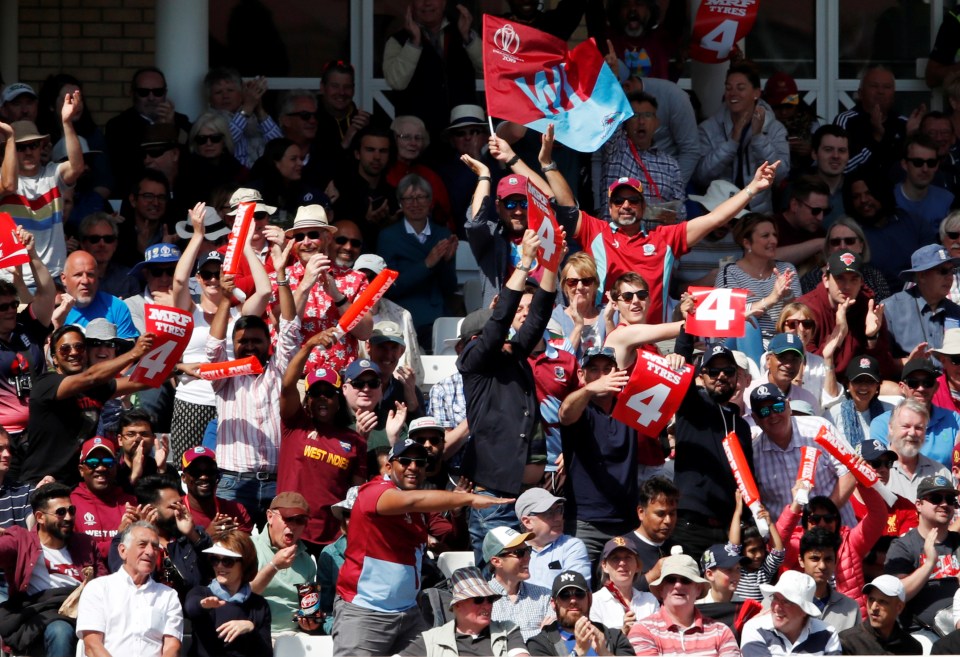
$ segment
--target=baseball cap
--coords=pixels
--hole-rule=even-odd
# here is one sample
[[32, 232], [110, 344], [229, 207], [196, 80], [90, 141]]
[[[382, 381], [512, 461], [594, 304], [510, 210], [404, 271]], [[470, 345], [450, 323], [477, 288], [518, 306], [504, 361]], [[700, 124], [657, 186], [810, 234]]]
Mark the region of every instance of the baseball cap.
[[891, 450], [877, 439], [866, 439], [862, 441], [857, 450], [860, 456], [867, 462], [875, 461], [885, 457], [894, 460], [898, 460], [898, 456], [895, 452]]
[[958, 492], [951, 481], [946, 477], [942, 475], [934, 475], [923, 478], [917, 487], [917, 500], [929, 494], [937, 492], [952, 493], [956, 494]]
[[358, 379], [364, 372], [372, 372], [378, 376], [381, 376], [381, 371], [378, 365], [374, 362], [368, 359], [355, 359], [346, 369], [344, 373], [344, 380], [351, 381]]
[[773, 107], [781, 105], [798, 105], [800, 100], [798, 87], [793, 77], [784, 72], [777, 72], [768, 79], [763, 91], [763, 98], [767, 103]]
[[750, 563], [750, 559], [744, 556], [741, 556], [736, 546], [731, 546], [727, 544], [714, 544], [705, 551], [701, 557], [700, 564], [703, 571], [718, 568], [728, 568], [739, 565], [744, 566]]
[[786, 401], [786, 397], [783, 393], [775, 384], [769, 383], [764, 383], [753, 390], [750, 395], [751, 406], [753, 407], [762, 402], [769, 401], [777, 402]]
[[216, 465], [216, 455], [213, 449], [202, 446], [196, 446], [187, 450], [183, 453], [181, 461], [182, 469], [186, 470], [192, 463], [199, 459], [204, 458], [210, 459]]
[[581, 367], [584, 367], [592, 361], [597, 358], [605, 357], [611, 360], [616, 364], [616, 352], [612, 347], [602, 346], [592, 346], [587, 349], [581, 359], [580, 362]]
[[538, 487], [535, 487], [523, 492], [515, 501], [515, 512], [518, 518], [525, 516], [529, 516], [533, 514], [546, 512], [558, 502], [564, 502], [566, 498], [554, 496], [546, 490]]
[[147, 248], [144, 252], [144, 260], [137, 263], [130, 269], [129, 276], [138, 276], [145, 267], [158, 264], [169, 264], [176, 263], [182, 258], [182, 252], [176, 245], [168, 243], [158, 243]]
[[269, 509], [274, 510], [293, 510], [298, 511], [303, 514], [310, 514], [310, 507], [303, 495], [294, 491], [285, 491], [277, 495], [270, 504]]
[[412, 451], [417, 451], [421, 453], [424, 458], [428, 455], [424, 445], [410, 438], [406, 438], [404, 441], [395, 443], [391, 449], [388, 456], [388, 460], [391, 461], [395, 460], [403, 456]]
[[827, 260], [827, 269], [829, 274], [833, 276], [837, 276], [848, 272], [857, 274], [862, 276], [862, 269], [863, 261], [861, 256], [850, 251], [838, 251], [830, 255]]
[[504, 526], [500, 526], [492, 529], [487, 532], [483, 540], [482, 547], [482, 555], [485, 562], [489, 563], [491, 558], [497, 556], [504, 551], [522, 545], [534, 535], [532, 532], [521, 533], [510, 527]]
[[620, 187], [625, 186], [629, 187], [642, 195], [643, 191], [642, 183], [638, 179], [629, 177], [620, 177], [609, 186], [608, 191], [608, 197], [612, 195], [615, 190]]
[[869, 355], [862, 355], [852, 359], [845, 370], [846, 377], [850, 382], [861, 376], [867, 376], [879, 383], [882, 379], [879, 369], [878, 361], [873, 357]]
[[376, 323], [369, 339], [371, 345], [381, 344], [387, 342], [393, 342], [400, 345], [405, 346], [401, 328], [396, 322], [385, 320]]
[[780, 355], [789, 351], [797, 352], [801, 357], [805, 357], [803, 344], [797, 335], [788, 333], [778, 333], [769, 342], [767, 351], [776, 355]]
[[309, 391], [312, 386], [319, 383], [326, 383], [337, 389], [341, 389], [342, 382], [338, 373], [334, 370], [326, 368], [318, 368], [307, 373], [305, 384], [305, 391]]
[[223, 254], [215, 250], [213, 250], [200, 255], [197, 262], [197, 269], [198, 271], [209, 262], [215, 262], [222, 265], [224, 257]]
[[940, 371], [929, 358], [916, 358], [910, 360], [904, 365], [901, 376], [901, 381], [906, 380], [909, 375], [918, 372], [922, 372], [930, 374], [934, 376], [940, 376]]
[[502, 199], [512, 195], [521, 195], [526, 196], [527, 190], [527, 177], [513, 174], [504, 177], [498, 182], [497, 189], [497, 198]]
[[876, 589], [885, 595], [892, 597], [896, 597], [902, 601], [906, 601], [906, 597], [905, 588], [900, 579], [892, 575], [884, 575], [876, 577], [862, 588], [862, 594], [868, 594], [872, 589]]
[[439, 424], [435, 418], [431, 416], [423, 416], [413, 420], [408, 427], [407, 433], [411, 436], [416, 432], [426, 430], [431, 430], [438, 431], [442, 434], [445, 433], [445, 428]]
[[493, 310], [489, 308], [483, 308], [468, 314], [461, 323], [459, 336], [461, 341], [468, 341], [481, 332], [493, 313]]
[[89, 456], [91, 452], [97, 449], [103, 449], [109, 452], [110, 456], [116, 456], [116, 447], [113, 441], [108, 438], [101, 436], [96, 436], [89, 439], [83, 443], [80, 454], [80, 461], [84, 460]]
[[701, 363], [701, 369], [705, 368], [712, 359], [722, 356], [727, 358], [736, 365], [736, 359], [733, 352], [722, 344], [715, 344], [703, 355]]
[[378, 274], [388, 266], [385, 261], [381, 256], [374, 254], [361, 254], [354, 263], [353, 269], [357, 271], [367, 270], [371, 271], [375, 274]]
[[13, 100], [22, 95], [28, 94], [37, 99], [37, 94], [31, 86], [27, 84], [19, 82], [14, 82], [7, 86], [3, 91], [1, 104], [5, 104]]
[[804, 400], [795, 399], [791, 401], [791, 414], [794, 416], [813, 416], [817, 415], [809, 402]]
[[606, 560], [616, 549], [625, 549], [639, 558], [639, 554], [634, 540], [628, 537], [622, 536], [615, 536], [607, 541], [604, 545], [601, 555], [601, 560]]
[[580, 590], [589, 594], [590, 590], [589, 586], [584, 576], [579, 572], [571, 570], [567, 570], [559, 574], [554, 580], [551, 591], [551, 597], [556, 598], [564, 589], [571, 588], [575, 588]]

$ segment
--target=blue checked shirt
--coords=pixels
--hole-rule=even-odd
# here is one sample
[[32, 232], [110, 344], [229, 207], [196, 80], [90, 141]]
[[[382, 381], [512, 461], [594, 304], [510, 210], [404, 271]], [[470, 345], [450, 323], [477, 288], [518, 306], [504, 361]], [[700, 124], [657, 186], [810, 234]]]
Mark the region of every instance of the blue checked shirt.
[[519, 628], [525, 642], [540, 633], [544, 619], [549, 615], [553, 615], [550, 603], [551, 590], [524, 581], [520, 583], [516, 601], [511, 600], [506, 590], [497, 579], [493, 578], [489, 583], [491, 588], [502, 597], [494, 603], [491, 615], [491, 620], [500, 622], [507, 621], [515, 623]]
[[[631, 177], [641, 181], [645, 200], [648, 205], [657, 205], [668, 201], [679, 200], [681, 204], [677, 214], [678, 221], [686, 220], [686, 210], [684, 205], [686, 198], [684, 182], [677, 162], [672, 156], [659, 152], [654, 148], [638, 153], [648, 174], [655, 184], [660, 195], [659, 199], [649, 182], [646, 175], [634, 157], [624, 130], [620, 129], [602, 148], [602, 189], [604, 193], [614, 181], [621, 177]], [[609, 206], [605, 201], [603, 205], [603, 220], [610, 221]]]

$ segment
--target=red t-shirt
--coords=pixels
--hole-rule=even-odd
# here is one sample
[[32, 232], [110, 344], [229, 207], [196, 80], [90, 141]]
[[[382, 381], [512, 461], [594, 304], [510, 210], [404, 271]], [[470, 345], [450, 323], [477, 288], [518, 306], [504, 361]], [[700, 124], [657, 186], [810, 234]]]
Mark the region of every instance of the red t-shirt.
[[[913, 528], [918, 526], [918, 514], [915, 504], [907, 499], [898, 495], [893, 507], [888, 507], [889, 513], [885, 527], [881, 536], [897, 537], [901, 536]], [[866, 506], [854, 496], [850, 496], [850, 501], [858, 521], [862, 520], [867, 512]]]
[[650, 297], [648, 302], [647, 323], [658, 324], [666, 321], [664, 315], [669, 287], [669, 277], [678, 258], [689, 251], [685, 223], [661, 226], [648, 233], [642, 231], [631, 237], [613, 229], [609, 223], [581, 211], [580, 228], [577, 239], [584, 249], [593, 255], [604, 290], [610, 289], [617, 278], [623, 274], [631, 271], [639, 273], [649, 287]]
[[292, 490], [300, 492], [310, 503], [310, 518], [302, 538], [313, 543], [326, 544], [333, 542], [339, 534], [339, 521], [331, 514], [330, 507], [344, 499], [348, 490], [356, 480], [367, 479], [366, 440], [359, 434], [348, 429], [326, 427], [321, 435], [315, 428], [313, 422], [302, 409], [289, 423], [282, 423], [277, 490], [282, 491]]
[[124, 492], [118, 485], [102, 496], [98, 496], [88, 489], [85, 482], [81, 482], [71, 494], [71, 503], [76, 506], [75, 523], [75, 531], [86, 534], [95, 540], [102, 557], [106, 560], [113, 537], [117, 534], [127, 503], [137, 506], [137, 502], [134, 496]]
[[[220, 512], [235, 519], [238, 525], [239, 530], [247, 533], [251, 533], [253, 528], [253, 523], [245, 507], [236, 501], [222, 499], [215, 496], [214, 501], [215, 506], [214, 517]], [[213, 517], [207, 515], [201, 507], [197, 506], [191, 506], [187, 494], [182, 497], [183, 502], [190, 512], [196, 526], [206, 529], [212, 524]]]

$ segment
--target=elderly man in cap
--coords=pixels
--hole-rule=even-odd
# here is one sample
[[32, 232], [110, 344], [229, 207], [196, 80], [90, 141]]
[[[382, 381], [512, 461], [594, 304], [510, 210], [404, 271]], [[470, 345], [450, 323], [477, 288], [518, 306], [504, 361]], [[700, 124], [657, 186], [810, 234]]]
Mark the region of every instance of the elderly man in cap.
[[630, 655], [634, 654], [629, 642], [619, 628], [608, 628], [589, 619], [592, 600], [589, 584], [581, 573], [574, 571], [563, 571], [556, 576], [551, 586], [551, 604], [557, 619], [545, 626], [541, 632], [527, 642], [531, 655], [557, 656], [573, 655], [580, 657], [590, 654], [601, 655]]
[[917, 487], [916, 507], [919, 519], [918, 526], [893, 541], [887, 553], [885, 565], [885, 574], [897, 576], [903, 584], [907, 603], [904, 613], [904, 623], [911, 632], [918, 629], [934, 627], [937, 612], [949, 607], [958, 588], [960, 534], [949, 530], [949, 526], [958, 506], [958, 492], [949, 476], [936, 475], [924, 478]]
[[744, 626], [741, 638], [741, 650], [744, 657], [776, 657], [793, 654], [841, 655], [841, 645], [836, 631], [820, 619], [820, 611], [814, 603], [816, 584], [811, 576], [795, 571], [786, 571], [775, 585], [760, 584], [761, 590], [769, 599], [770, 611], [752, 618]]
[[525, 641], [540, 633], [545, 617], [552, 615], [550, 604], [550, 588], [530, 583], [530, 548], [527, 542], [532, 536], [531, 532], [521, 533], [507, 527], [496, 527], [488, 532], [483, 543], [483, 557], [493, 575], [488, 584], [501, 598], [494, 603], [491, 617], [498, 621], [508, 621], [519, 627]]
[[[366, 438], [366, 452], [373, 452], [381, 448], [388, 448], [398, 440], [406, 437], [405, 425], [401, 423], [391, 423], [391, 432], [388, 432], [386, 421], [381, 422], [377, 414], [377, 406], [382, 398], [382, 379], [379, 367], [372, 361], [365, 358], [357, 358], [344, 370], [342, 392], [353, 421], [351, 428]], [[325, 369], [324, 372], [333, 372]]]
[[[8, 155], [15, 156], [12, 164], [4, 163], [2, 177], [4, 191], [9, 192], [0, 198], [0, 203], [19, 226], [23, 226], [35, 236], [35, 247], [40, 259], [55, 278], [63, 272], [66, 259], [66, 245], [63, 228], [64, 214], [64, 192], [75, 184], [85, 169], [82, 151], [72, 119], [81, 111], [81, 98], [79, 90], [65, 96], [60, 118], [68, 157], [65, 162], [42, 164], [41, 154], [49, 135], [40, 134], [32, 120], [18, 120], [9, 125], [0, 124], [0, 135], [6, 139]], [[27, 285], [32, 285], [33, 279], [28, 271]], [[15, 152], [11, 152], [14, 147], [9, 144], [15, 141]]]
[[560, 570], [573, 570], [581, 573], [589, 583], [591, 576], [591, 565], [584, 542], [577, 538], [564, 533], [564, 506], [565, 498], [555, 496], [542, 488], [534, 487], [527, 490], [517, 498], [515, 506], [516, 515], [524, 529], [531, 534], [527, 540], [527, 544], [532, 550], [530, 565], [531, 582], [543, 587], [548, 587]]
[[395, 443], [389, 454], [389, 473], [362, 486], [351, 513], [351, 532], [337, 586], [338, 598], [334, 604], [335, 618], [332, 630], [335, 655], [382, 655], [402, 651], [425, 629], [425, 621], [416, 605], [421, 583], [420, 569], [427, 540], [426, 514], [465, 507], [478, 508], [511, 503], [509, 499], [460, 492], [422, 489], [426, 473], [427, 449], [411, 438]]
[[880, 575], [864, 586], [862, 591], [867, 601], [867, 619], [856, 626], [839, 632], [840, 643], [844, 655], [920, 655], [924, 654], [922, 645], [904, 630], [898, 620], [906, 605], [906, 594], [902, 581], [891, 575]]
[[960, 258], [953, 258], [947, 249], [938, 244], [923, 246], [911, 255], [911, 268], [902, 272], [899, 277], [916, 285], [892, 295], [884, 301], [884, 316], [892, 338], [894, 355], [906, 361], [908, 356], [913, 356], [918, 346], [922, 344], [935, 350], [943, 346], [945, 330], [960, 327], [960, 306], [948, 298]]
[[494, 619], [495, 614], [491, 609], [502, 596], [484, 580], [482, 572], [476, 566], [457, 569], [451, 576], [452, 597], [450, 606], [454, 619], [441, 626], [426, 631], [398, 654], [403, 656], [458, 655], [462, 652], [466, 655], [491, 655], [495, 657], [527, 657], [529, 653], [519, 628], [513, 622]]
[[[754, 381], [744, 394], [745, 399], [749, 400], [752, 390], [763, 383], [770, 383], [776, 385], [790, 401], [798, 400], [807, 402], [814, 409], [816, 414], [820, 415], [820, 404], [817, 396], [799, 385], [792, 383], [804, 369], [805, 355], [805, 349], [799, 336], [791, 333], [778, 333], [770, 340], [766, 354], [765, 367], [765, 376], [759, 380]], [[751, 408], [748, 402], [747, 411]]]
[[[890, 466], [887, 485], [891, 491], [913, 502], [917, 499], [917, 486], [926, 477], [938, 475], [950, 478], [952, 473], [948, 467], [923, 453], [931, 438], [929, 430], [930, 418], [927, 407], [915, 398], [908, 398], [901, 401], [886, 418], [887, 433], [881, 439], [875, 433], [873, 440], [893, 451], [897, 457]], [[948, 463], [952, 464], [952, 448], [948, 448]]]
[[182, 499], [183, 503], [190, 512], [197, 526], [205, 528], [212, 535], [237, 529], [248, 534], [252, 533], [253, 523], [246, 509], [236, 501], [220, 498], [216, 494], [221, 475], [218, 467], [214, 450], [204, 446], [195, 446], [185, 451], [181, 457], [182, 479], [186, 492]]
[[[948, 468], [952, 467], [952, 447], [960, 430], [960, 414], [951, 408], [944, 408], [934, 404], [933, 400], [938, 388], [939, 370], [929, 358], [913, 358], [904, 365], [899, 385], [900, 391], [904, 398], [918, 402], [926, 411], [924, 430], [925, 438], [918, 443], [920, 453]], [[888, 445], [888, 434], [892, 425], [893, 411], [887, 411], [874, 418], [870, 425], [870, 436]]]
[[704, 596], [710, 584], [701, 577], [697, 563], [692, 557], [678, 552], [666, 558], [662, 565], [660, 577], [650, 584], [651, 592], [663, 602], [660, 610], [647, 618], [638, 620], [629, 631], [629, 638], [636, 655], [656, 655], [680, 653], [718, 655], [722, 657], [732, 657], [739, 654], [733, 633], [725, 624], [702, 615], [696, 607], [696, 601]]
[[[764, 505], [770, 509], [782, 509], [794, 500], [792, 489], [795, 483], [803, 446], [817, 447], [814, 439], [822, 428], [836, 433], [835, 427], [825, 419], [818, 417], [792, 417], [789, 401], [780, 389], [772, 383], [764, 383], [753, 390], [750, 396], [752, 418], [758, 429], [753, 440], [754, 474]], [[828, 454], [821, 454], [816, 466], [815, 485], [810, 494], [828, 496], [841, 511], [842, 523], [851, 527], [856, 524], [852, 510], [846, 503], [855, 488], [856, 480], [844, 465]]]
[[106, 560], [113, 537], [137, 519], [137, 500], [133, 495], [126, 492], [117, 484], [117, 447], [112, 440], [99, 436], [86, 440], [80, 452], [79, 470], [82, 480], [71, 494], [71, 501], [76, 507], [77, 531], [91, 537], [96, 543], [102, 558]]
[[[251, 585], [252, 590], [266, 599], [271, 611], [271, 628], [273, 633], [289, 632], [292, 628], [291, 619], [300, 609], [297, 587], [302, 584], [316, 582], [317, 570], [316, 562], [300, 539], [309, 518], [310, 506], [299, 492], [285, 491], [280, 493], [273, 499], [267, 512], [266, 529], [252, 538], [257, 554], [259, 570]], [[314, 632], [321, 625], [317, 620], [299, 617], [297, 622], [300, 629]]]

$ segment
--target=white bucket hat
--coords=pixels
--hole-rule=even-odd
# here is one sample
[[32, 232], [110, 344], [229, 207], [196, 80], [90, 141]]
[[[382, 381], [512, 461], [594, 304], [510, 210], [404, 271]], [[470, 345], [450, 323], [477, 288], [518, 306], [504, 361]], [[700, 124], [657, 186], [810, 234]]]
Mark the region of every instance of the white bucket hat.
[[789, 601], [799, 606], [807, 615], [818, 618], [821, 616], [821, 612], [814, 603], [816, 584], [812, 577], [798, 571], [791, 570], [782, 574], [776, 585], [760, 584], [760, 588], [765, 597], [778, 593]]

